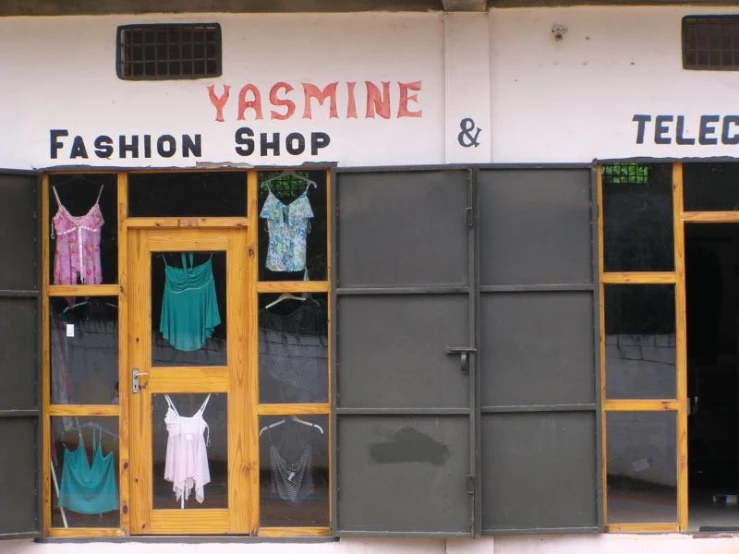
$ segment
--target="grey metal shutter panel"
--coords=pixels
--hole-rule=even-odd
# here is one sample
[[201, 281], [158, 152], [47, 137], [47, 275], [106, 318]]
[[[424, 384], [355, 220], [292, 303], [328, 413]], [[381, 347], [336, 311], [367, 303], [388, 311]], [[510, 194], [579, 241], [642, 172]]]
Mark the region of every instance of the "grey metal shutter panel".
[[474, 347], [474, 231], [471, 224], [472, 188], [467, 170], [341, 172], [335, 189], [334, 282], [334, 368], [336, 493], [333, 520], [337, 535], [463, 537], [472, 535], [475, 413], [474, 406], [475, 358], [472, 354], [463, 368], [460, 353], [447, 353], [447, 347]]
[[39, 529], [38, 468], [37, 451], [40, 447], [38, 380], [38, 352], [39, 286], [37, 226], [38, 202], [38, 177], [35, 173], [0, 170], [0, 384], [0, 493], [0, 538], [15, 538], [37, 534]]
[[599, 419], [599, 356], [596, 203], [591, 168], [522, 168], [514, 169], [484, 169], [479, 172], [480, 226], [480, 342], [479, 346], [481, 433], [482, 533], [584, 532], [601, 530]]

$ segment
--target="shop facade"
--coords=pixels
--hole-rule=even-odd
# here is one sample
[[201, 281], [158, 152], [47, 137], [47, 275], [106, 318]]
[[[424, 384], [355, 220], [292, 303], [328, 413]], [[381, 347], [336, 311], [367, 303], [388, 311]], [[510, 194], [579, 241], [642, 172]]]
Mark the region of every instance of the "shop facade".
[[[739, 195], [734, 191], [739, 122], [733, 103], [739, 75], [727, 69], [734, 42], [710, 43], [712, 20], [699, 18], [694, 42], [683, 38], [687, 17], [739, 13], [731, 8], [609, 7], [490, 9], [481, 13], [167, 14], [0, 18], [0, 74], [4, 83], [0, 155], [2, 358], [0, 441], [13, 447], [0, 451], [0, 533], [9, 552], [109, 550], [218, 549], [523, 552], [652, 550], [729, 552], [739, 529], [739, 462], [730, 439], [739, 409], [735, 247]], [[729, 17], [721, 36], [732, 37]]]

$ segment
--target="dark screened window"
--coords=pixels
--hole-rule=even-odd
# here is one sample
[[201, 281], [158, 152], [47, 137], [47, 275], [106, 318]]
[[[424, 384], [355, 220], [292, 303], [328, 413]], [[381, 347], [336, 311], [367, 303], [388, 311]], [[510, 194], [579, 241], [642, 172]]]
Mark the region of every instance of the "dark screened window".
[[739, 164], [733, 163], [684, 163], [683, 168], [684, 198], [684, 207], [686, 211], [734, 211], [739, 210]]
[[683, 68], [697, 70], [739, 70], [739, 16], [733, 15], [714, 15], [710, 16], [688, 16], [683, 18], [682, 31]]
[[606, 272], [635, 271], [672, 271], [674, 267], [672, 184], [672, 167], [670, 163], [650, 164], [621, 163], [602, 166], [602, 198], [604, 254], [604, 268]]
[[222, 45], [220, 24], [164, 24], [119, 26], [117, 34], [117, 73], [119, 78], [128, 80], [187, 79], [221, 76], [222, 70]]
[[247, 213], [247, 195], [246, 176], [245, 172], [211, 172], [138, 173], [132, 173], [129, 177], [128, 185], [129, 199], [129, 216], [134, 217], [245, 217]]

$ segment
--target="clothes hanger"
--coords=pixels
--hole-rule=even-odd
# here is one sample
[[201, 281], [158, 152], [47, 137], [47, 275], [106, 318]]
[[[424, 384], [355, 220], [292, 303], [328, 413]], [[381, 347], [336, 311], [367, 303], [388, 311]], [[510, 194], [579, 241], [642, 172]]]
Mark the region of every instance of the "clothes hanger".
[[323, 428], [319, 425], [318, 424], [303, 420], [298, 417], [294, 415], [292, 417], [291, 415], [291, 420], [304, 425], [312, 427], [318, 429], [321, 434], [325, 434]]
[[[165, 253], [161, 253], [158, 255], [165, 265], [172, 265], [167, 263]], [[190, 252], [184, 254], [191, 254], [194, 256], [200, 253], [201, 252]], [[212, 260], [213, 256], [212, 252], [207, 259]], [[169, 252], [172, 254], [176, 254], [178, 252]], [[193, 260], [193, 267], [195, 267], [195, 263]], [[199, 265], [201, 264], [196, 264]]]
[[260, 436], [266, 431], [284, 424], [287, 421], [284, 419], [277, 422], [268, 425], [261, 428], [258, 435]]
[[87, 175], [74, 175], [67, 178], [57, 182], [53, 183], [53, 186], [63, 186], [71, 182], [80, 181], [93, 184], [104, 186], [104, 182], [102, 185], [99, 181], [86, 176]]
[[303, 302], [307, 299], [301, 296], [296, 296], [290, 293], [283, 293], [275, 300], [269, 304], [265, 306], [265, 309], [268, 309], [276, 305], [285, 300], [297, 300]]
[[278, 175], [269, 179], [262, 181], [261, 186], [263, 188], [269, 188], [269, 184], [273, 181], [280, 180], [286, 177], [291, 177], [302, 181], [307, 183], [306, 190], [311, 187], [317, 188], [317, 184], [313, 181], [307, 178], [300, 175], [294, 171], [284, 171]]
[[[79, 307], [89, 304], [92, 301], [86, 300], [85, 301], [74, 304], [75, 305], [65, 307], [61, 314], [63, 314], [67, 313], [67, 312], [76, 308]], [[108, 302], [104, 302], [103, 304], [110, 307], [117, 309], [119, 307], [118, 306], [112, 303]]]
[[302, 298], [304, 300], [308, 300], [319, 307], [320, 308], [322, 307], [321, 303], [310, 293], [306, 293]]
[[69, 311], [74, 309], [88, 304], [88, 303], [87, 299], [85, 301], [73, 304], [74, 305], [65, 307], [61, 314], [63, 314], [67, 313]]
[[[289, 419], [290, 420], [304, 425], [316, 428], [321, 434], [325, 434], [323, 428], [319, 425], [315, 423], [309, 422], [301, 419], [293, 415]], [[261, 428], [258, 435], [261, 436], [264, 432], [268, 430], [285, 424], [288, 420], [287, 418], [286, 418]]]
[[86, 428], [94, 428], [116, 439], [118, 438], [118, 435], [106, 429], [101, 425], [97, 423], [93, 422], [89, 422], [79, 425], [79, 429]]
[[[107, 434], [116, 439], [118, 439], [118, 435], [108, 430], [98, 423], [92, 422], [80, 423], [78, 417], [74, 417], [75, 422], [75, 426], [77, 431], [78, 436], [82, 437], [82, 430], [86, 428], [95, 428], [103, 433]], [[64, 442], [64, 438], [67, 431], [62, 430], [60, 433], [61, 442]]]

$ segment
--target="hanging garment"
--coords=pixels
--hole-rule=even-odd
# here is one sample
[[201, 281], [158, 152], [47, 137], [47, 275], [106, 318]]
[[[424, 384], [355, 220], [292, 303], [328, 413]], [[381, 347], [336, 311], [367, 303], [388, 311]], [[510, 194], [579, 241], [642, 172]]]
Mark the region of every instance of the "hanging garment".
[[100, 256], [101, 229], [104, 223], [102, 212], [99, 205], [100, 197], [103, 190], [101, 186], [96, 202], [84, 216], [74, 217], [62, 204], [55, 187], [51, 187], [58, 203], [58, 210], [52, 220], [53, 225], [52, 238], [56, 237], [56, 244], [53, 276], [54, 284], [73, 285], [79, 281], [85, 284], [102, 284], [102, 272]]
[[282, 457], [272, 439], [271, 429], [269, 435], [270, 439], [269, 454], [271, 466], [273, 492], [277, 492], [280, 498], [288, 502], [298, 502], [310, 496], [314, 491], [314, 486], [312, 466], [312, 446], [309, 442], [303, 447], [303, 451], [298, 459], [290, 461]]
[[165, 264], [165, 280], [160, 321], [160, 332], [173, 348], [182, 351], [198, 351], [212, 335], [215, 327], [221, 323], [218, 307], [211, 259], [193, 268], [193, 254], [189, 255], [190, 267], [187, 266], [184, 253], [182, 256], [182, 269]]
[[293, 312], [282, 315], [267, 309], [259, 310], [259, 351], [260, 382], [262, 401], [289, 403], [293, 402], [302, 403], [327, 401], [328, 329], [326, 312], [317, 302], [310, 300], [304, 303]]
[[266, 264], [267, 270], [283, 272], [296, 272], [305, 270], [306, 262], [307, 238], [309, 221], [314, 215], [306, 191], [288, 205], [279, 200], [270, 190], [260, 213], [260, 217], [266, 220], [269, 237]]
[[[204, 486], [210, 482], [210, 474], [206, 448], [210, 445], [209, 436], [209, 427], [202, 416], [210, 398], [209, 394], [196, 414], [190, 417], [181, 417], [168, 394], [165, 398], [169, 406], [164, 420], [168, 431], [164, 477], [168, 481], [172, 482], [176, 499], [180, 501], [182, 509], [193, 488], [195, 489], [195, 498], [201, 504], [204, 500]], [[205, 432], [208, 436], [207, 441], [204, 437]]]
[[62, 474], [59, 489], [59, 506], [81, 514], [100, 514], [119, 509], [119, 498], [115, 478], [114, 456], [111, 451], [103, 457], [102, 450], [102, 430], [93, 428], [92, 441], [92, 464], [89, 464], [86, 451], [81, 432], [76, 450], [70, 452], [65, 445]]

